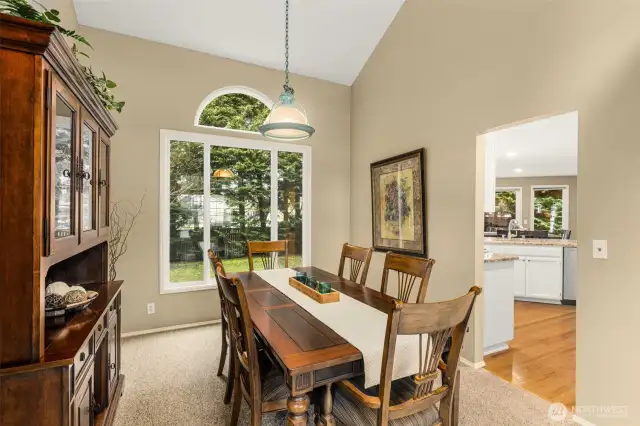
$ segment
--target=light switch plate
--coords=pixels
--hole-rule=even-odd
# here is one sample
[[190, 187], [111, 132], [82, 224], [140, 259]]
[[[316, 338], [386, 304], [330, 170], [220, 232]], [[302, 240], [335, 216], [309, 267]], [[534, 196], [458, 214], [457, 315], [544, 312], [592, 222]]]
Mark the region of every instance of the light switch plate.
[[593, 258], [598, 259], [608, 259], [607, 244], [607, 240], [593, 240]]

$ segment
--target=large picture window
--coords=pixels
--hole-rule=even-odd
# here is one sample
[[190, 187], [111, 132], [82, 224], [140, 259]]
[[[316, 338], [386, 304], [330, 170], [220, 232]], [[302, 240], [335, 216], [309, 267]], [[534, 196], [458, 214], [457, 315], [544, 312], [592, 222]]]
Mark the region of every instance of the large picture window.
[[170, 293], [215, 288], [214, 272], [205, 253], [212, 247], [223, 260], [227, 272], [248, 271], [246, 240], [289, 240], [289, 267], [309, 265], [310, 255], [310, 180], [311, 148], [307, 146], [162, 130], [161, 137], [161, 293]]

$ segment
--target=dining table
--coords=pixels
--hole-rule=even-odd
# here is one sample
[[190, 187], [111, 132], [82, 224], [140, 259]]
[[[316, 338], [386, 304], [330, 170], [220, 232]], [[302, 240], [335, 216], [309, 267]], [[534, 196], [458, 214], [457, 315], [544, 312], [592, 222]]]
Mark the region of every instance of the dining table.
[[[247, 301], [256, 336], [283, 370], [290, 395], [287, 401], [287, 424], [297, 426], [307, 425], [309, 408], [311, 403], [310, 394], [314, 397], [315, 425], [335, 425], [335, 418], [333, 414], [333, 383], [363, 375], [365, 369], [361, 351], [268, 282], [255, 272], [241, 272], [230, 275], [241, 280], [247, 297]], [[293, 270], [306, 273], [319, 281], [330, 283], [333, 289], [375, 309], [387, 314], [393, 306], [393, 298], [373, 289], [366, 287], [317, 267], [295, 267]]]

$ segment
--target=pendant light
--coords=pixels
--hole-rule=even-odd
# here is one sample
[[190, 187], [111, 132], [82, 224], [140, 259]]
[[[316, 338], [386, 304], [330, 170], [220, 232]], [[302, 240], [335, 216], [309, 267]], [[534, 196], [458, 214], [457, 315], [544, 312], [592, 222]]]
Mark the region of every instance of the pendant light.
[[264, 124], [259, 127], [260, 133], [266, 137], [272, 139], [285, 141], [300, 140], [306, 139], [311, 137], [316, 130], [309, 125], [306, 112], [303, 106], [295, 101], [294, 90], [289, 84], [289, 0], [286, 0], [285, 39], [285, 80], [283, 93], [280, 95], [279, 100], [273, 107]]
[[217, 169], [213, 174], [213, 177], [218, 178], [230, 178], [234, 177], [234, 175], [232, 171], [228, 169], [223, 168], [219, 168], [221, 169]]

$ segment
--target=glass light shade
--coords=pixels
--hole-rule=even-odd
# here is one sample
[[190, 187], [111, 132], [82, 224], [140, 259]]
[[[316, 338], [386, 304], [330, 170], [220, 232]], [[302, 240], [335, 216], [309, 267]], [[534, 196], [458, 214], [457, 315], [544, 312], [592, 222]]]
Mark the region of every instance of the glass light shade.
[[220, 178], [230, 178], [234, 176], [233, 172], [227, 169], [221, 168], [222, 169], [218, 169], [213, 173], [213, 177]]
[[302, 140], [311, 137], [316, 130], [308, 124], [306, 112], [303, 106], [295, 101], [293, 95], [285, 92], [280, 97], [280, 101], [275, 104], [265, 122], [259, 129], [262, 134], [266, 137], [277, 140]]

